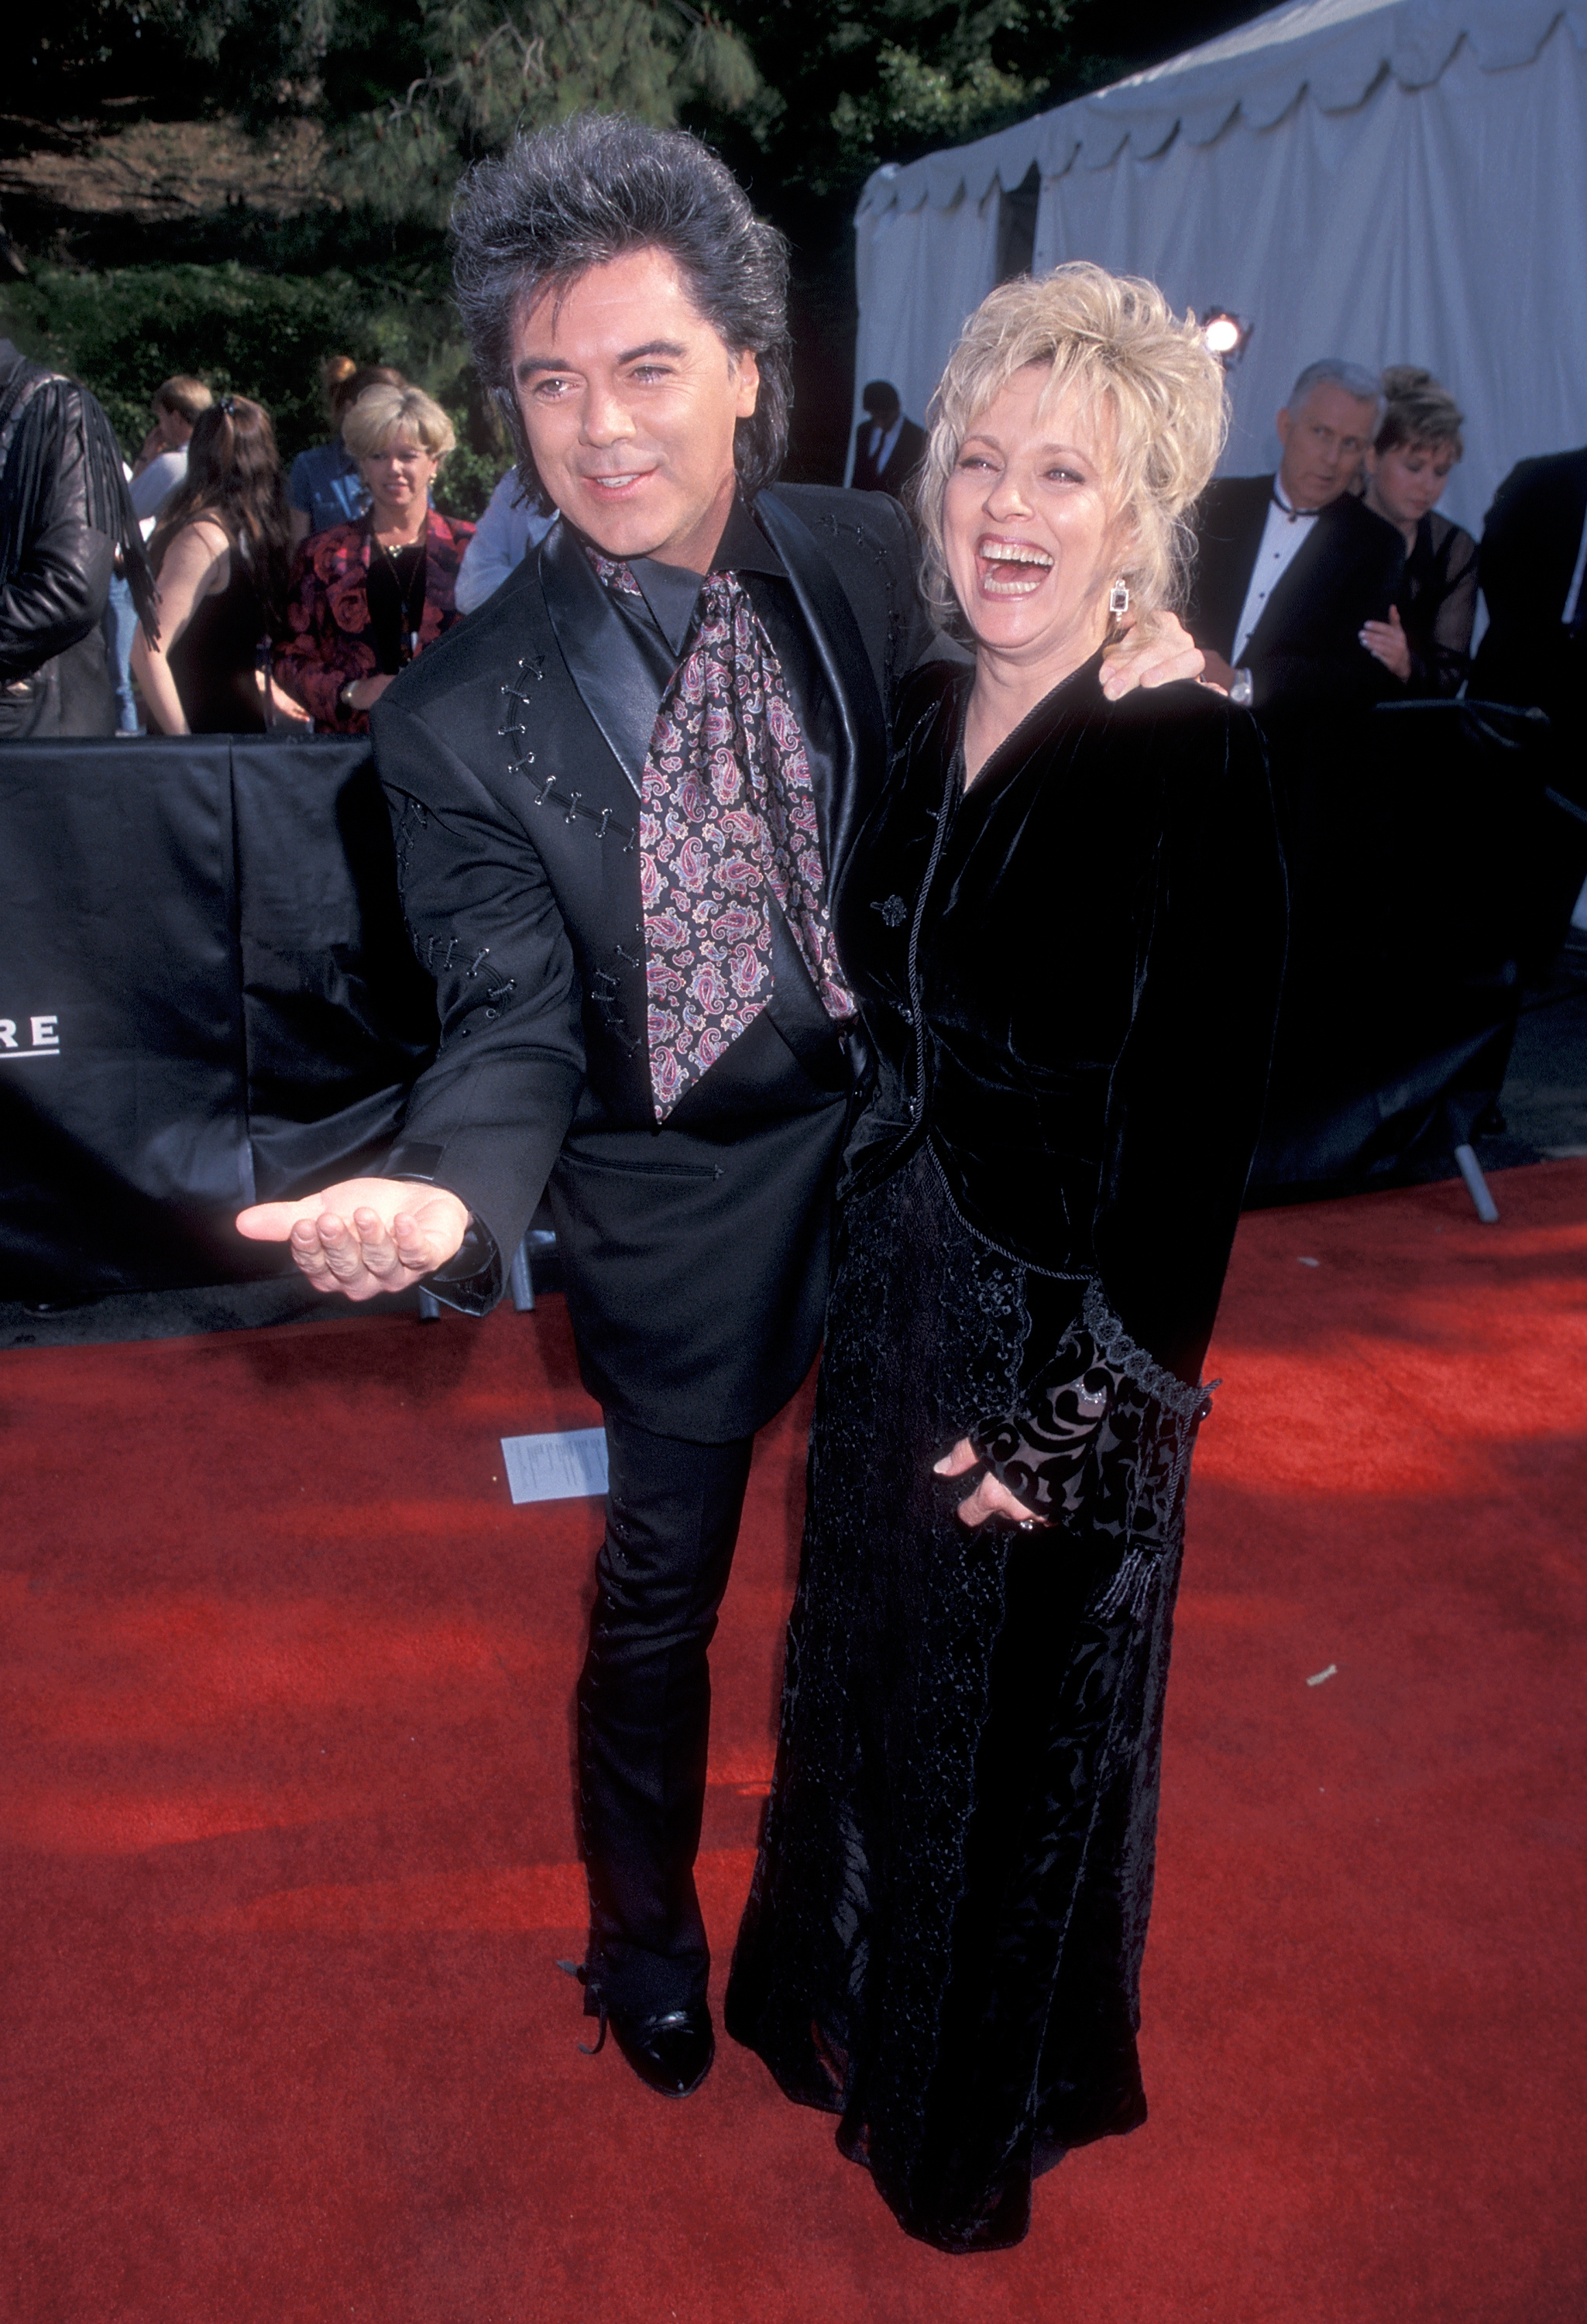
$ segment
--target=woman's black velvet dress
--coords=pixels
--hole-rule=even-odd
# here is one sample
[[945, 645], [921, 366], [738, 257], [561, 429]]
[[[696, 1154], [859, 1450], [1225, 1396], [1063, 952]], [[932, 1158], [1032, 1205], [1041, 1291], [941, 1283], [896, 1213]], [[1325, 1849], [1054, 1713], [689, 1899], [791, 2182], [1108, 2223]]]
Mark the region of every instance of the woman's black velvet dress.
[[[841, 2115], [838, 2136], [910, 2232], [953, 2252], [1010, 2245], [1027, 2231], [1031, 2177], [1075, 2144], [1135, 2127], [1146, 2115], [1136, 2052], [1138, 1984], [1151, 1888], [1162, 1706], [1191, 1443], [1207, 1402], [1199, 1377], [1259, 1128], [1283, 958], [1285, 890], [1261, 746], [1250, 718], [1193, 686], [1105, 701], [1093, 661], [1041, 703], [964, 790], [960, 738], [970, 674], [938, 664], [909, 681], [890, 785], [853, 849], [835, 904], [841, 951], [878, 1055], [878, 1084], [852, 1148], [810, 1461], [810, 1497], [772, 1796], [726, 1999], [728, 2030], [762, 2056], [789, 2097]], [[966, 1434], [1047, 1528], [964, 1527], [954, 1512], [974, 1480], [937, 1478], [931, 1463]]]

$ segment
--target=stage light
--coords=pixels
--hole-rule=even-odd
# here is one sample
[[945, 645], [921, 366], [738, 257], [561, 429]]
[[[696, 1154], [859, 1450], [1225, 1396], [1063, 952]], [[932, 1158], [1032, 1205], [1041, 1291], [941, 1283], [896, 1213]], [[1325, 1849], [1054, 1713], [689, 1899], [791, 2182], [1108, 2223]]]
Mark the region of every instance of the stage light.
[[1250, 338], [1253, 326], [1250, 322], [1224, 309], [1216, 307], [1208, 309], [1201, 320], [1201, 335], [1207, 348], [1228, 368], [1239, 360]]

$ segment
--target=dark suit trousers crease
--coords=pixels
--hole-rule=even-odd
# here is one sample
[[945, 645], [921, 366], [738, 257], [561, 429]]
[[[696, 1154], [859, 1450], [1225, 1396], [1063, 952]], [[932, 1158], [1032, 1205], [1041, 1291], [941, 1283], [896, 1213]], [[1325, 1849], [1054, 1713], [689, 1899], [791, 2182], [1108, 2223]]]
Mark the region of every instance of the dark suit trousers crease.
[[707, 1651], [729, 1573], [749, 1473], [752, 1438], [711, 1445], [660, 1437], [608, 1412], [609, 1483], [606, 1534], [596, 1563], [597, 1595], [577, 1697], [581, 1828], [592, 1901], [586, 2008], [604, 2002], [631, 2018], [704, 2002], [710, 1960], [693, 1876], [703, 1817], [710, 1703]]

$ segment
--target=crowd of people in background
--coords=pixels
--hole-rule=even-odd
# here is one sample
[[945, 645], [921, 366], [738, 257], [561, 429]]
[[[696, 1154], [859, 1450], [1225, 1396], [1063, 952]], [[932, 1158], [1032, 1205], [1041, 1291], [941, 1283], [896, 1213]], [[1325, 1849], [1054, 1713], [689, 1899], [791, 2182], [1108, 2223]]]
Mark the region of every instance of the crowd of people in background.
[[[445, 411], [394, 368], [332, 355], [321, 374], [331, 433], [283, 468], [269, 416], [259, 403], [178, 374], [154, 389], [149, 431], [129, 468], [92, 396], [41, 371], [0, 341], [0, 402], [16, 401], [3, 484], [18, 558], [31, 521], [46, 566], [74, 553], [37, 501], [43, 470], [26, 445], [53, 410], [57, 453], [83, 428], [121, 473], [104, 576], [37, 598], [42, 625], [0, 638], [0, 674], [14, 733], [366, 732], [368, 710], [403, 665], [485, 602], [551, 525], [507, 470], [476, 525], [437, 509], [433, 490], [456, 437]], [[1479, 675], [1504, 700], [1536, 693], [1505, 641], [1529, 615], [1535, 590], [1525, 544], [1535, 530], [1562, 570], [1558, 620], [1567, 658], [1581, 632], [1582, 452], [1521, 465], [1501, 489], [1490, 515], [1491, 553], [1437, 510], [1463, 446], [1463, 418], [1453, 395], [1425, 368], [1400, 364], [1378, 375], [1331, 357], [1305, 367], [1278, 422], [1283, 455], [1275, 475], [1215, 480], [1196, 512], [1197, 554], [1186, 619], [1214, 678], [1260, 712], [1282, 703], [1455, 696], [1469, 683], [1481, 579], [1492, 628]], [[889, 381], [867, 383], [853, 447], [852, 484], [911, 501], [926, 438]], [[109, 687], [85, 683], [84, 630], [69, 640], [79, 679], [62, 693], [34, 678], [61, 652], [66, 609], [99, 625]], [[139, 583], [146, 556], [155, 595]]]
[[[159, 632], [139, 634], [131, 659], [150, 724], [166, 734], [316, 729], [346, 734], [366, 732], [368, 710], [401, 669], [457, 621], [457, 577], [475, 527], [434, 507], [431, 492], [456, 436], [445, 410], [389, 365], [356, 367], [340, 356], [326, 366], [325, 381], [335, 435], [282, 468], [269, 416], [252, 400], [229, 395], [198, 412], [181, 453], [181, 477], [161, 503], [149, 549], [159, 596]], [[154, 401], [158, 416], [175, 384], [169, 382]]]
[[435, 506], [433, 490], [456, 435], [445, 410], [393, 367], [331, 357], [321, 374], [333, 432], [284, 468], [270, 416], [260, 403], [179, 374], [154, 390], [148, 434], [129, 466], [96, 399], [0, 343], [0, 417], [11, 602], [0, 637], [4, 734], [366, 732], [368, 710], [401, 669], [491, 593], [549, 521], [530, 512], [510, 471], [487, 511], [488, 558], [471, 589], [458, 590], [475, 526]]

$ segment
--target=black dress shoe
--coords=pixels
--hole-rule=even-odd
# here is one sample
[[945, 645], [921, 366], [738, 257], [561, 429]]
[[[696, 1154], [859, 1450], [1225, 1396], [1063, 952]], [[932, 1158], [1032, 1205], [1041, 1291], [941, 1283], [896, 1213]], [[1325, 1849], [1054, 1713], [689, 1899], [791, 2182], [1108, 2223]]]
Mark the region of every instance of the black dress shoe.
[[712, 2066], [715, 2042], [708, 2007], [702, 2002], [685, 2008], [627, 2021], [615, 2011], [608, 2011], [610, 2029], [623, 2055], [641, 2080], [660, 2095], [674, 2098], [685, 2098], [699, 2087]]

